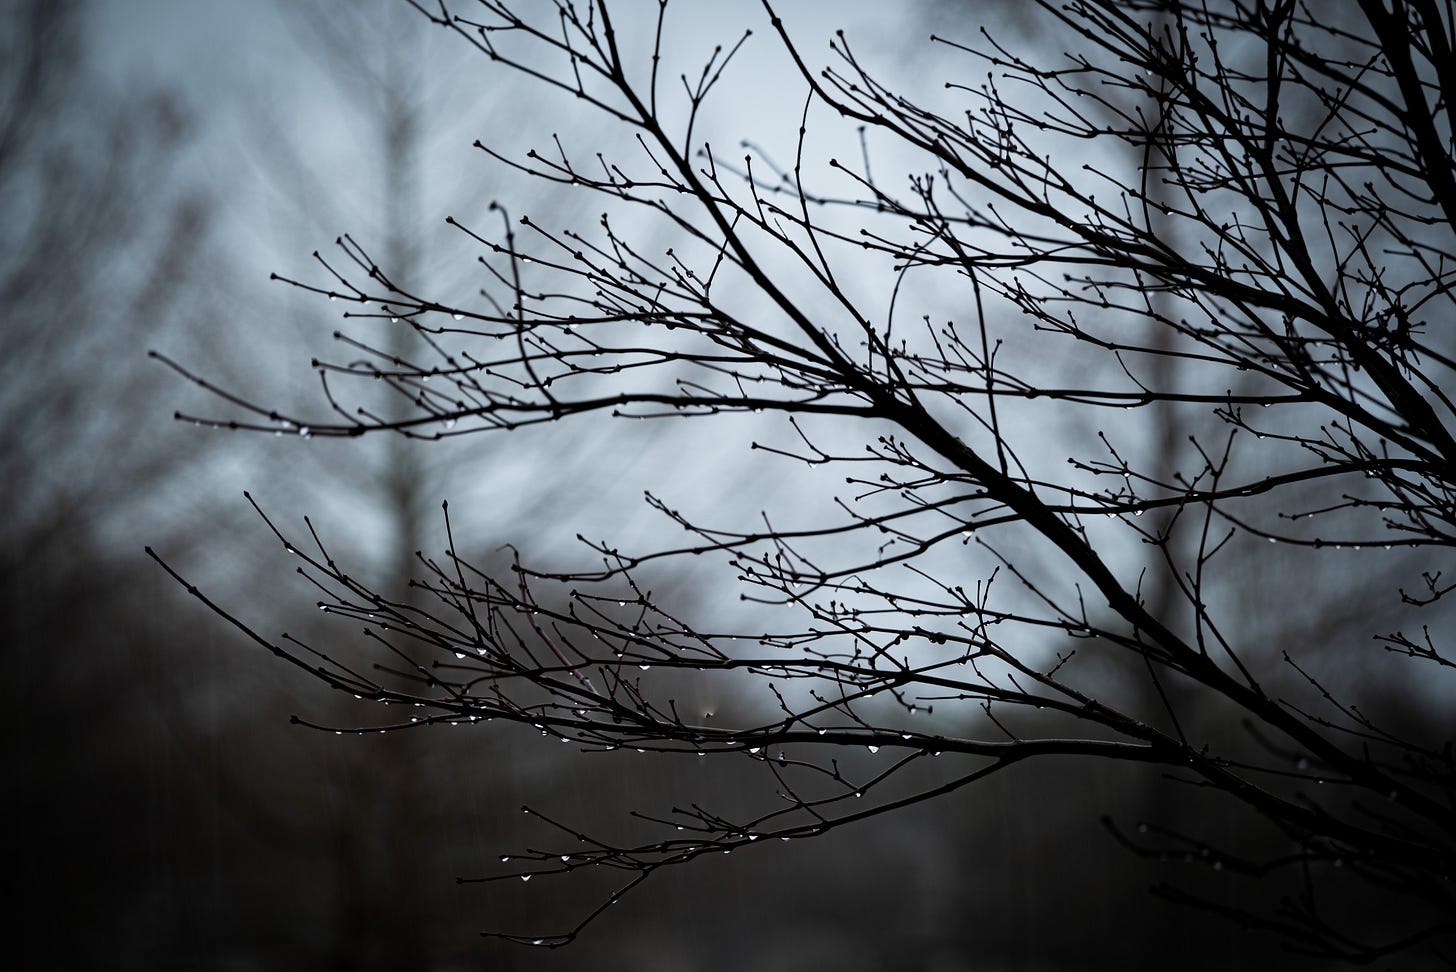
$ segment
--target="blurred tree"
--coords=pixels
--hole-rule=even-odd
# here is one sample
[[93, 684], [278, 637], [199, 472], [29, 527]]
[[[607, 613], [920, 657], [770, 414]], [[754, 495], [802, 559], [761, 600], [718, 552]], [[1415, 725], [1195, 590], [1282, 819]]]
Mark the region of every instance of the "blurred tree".
[[[915, 100], [883, 87], [839, 36], [836, 66], [816, 73], [770, 7], [771, 25], [803, 82], [792, 165], [756, 147], [732, 161], [702, 139], [710, 93], [727, 79], [741, 41], [680, 75], [659, 22], [646, 51], [618, 31], [608, 4], [558, 3], [547, 20], [492, 0], [466, 14], [419, 8], [501, 65], [591, 105], [638, 136], [637, 161], [583, 153], [561, 139], [519, 161], [482, 144], [501, 163], [604, 202], [598, 230], [454, 224], [477, 245], [498, 289], [479, 306], [428, 298], [346, 236], [321, 281], [296, 285], [409, 326], [423, 344], [409, 357], [351, 339], [365, 361], [317, 362], [331, 414], [304, 418], [235, 398], [252, 415], [217, 423], [349, 438], [383, 430], [415, 439], [558, 422], [596, 411], [633, 419], [773, 413], [785, 423], [754, 450], [841, 474], [855, 495], [748, 527], [719, 526], [707, 510], [648, 496], [687, 539], [647, 553], [592, 541], [597, 567], [574, 573], [517, 563], [507, 577], [476, 567], [451, 543], [408, 599], [375, 590], [333, 559], [323, 541], [274, 527], [322, 594], [321, 608], [366, 630], [354, 648], [272, 640], [199, 595], [259, 643], [361, 701], [418, 707], [404, 728], [509, 721], [590, 750], [654, 750], [749, 764], [765, 779], [764, 796], [643, 812], [642, 827], [595, 834], [537, 812], [563, 844], [514, 856], [497, 880], [604, 868], [624, 878], [576, 927], [511, 939], [558, 946], [648, 876], [706, 855], [816, 835], [955, 791], [1024, 762], [1062, 756], [1140, 766], [1185, 783], [1179, 821], [1111, 829], [1137, 855], [1189, 864], [1163, 893], [1277, 933], [1292, 950], [1359, 962], [1402, 953], [1453, 960], [1456, 778], [1449, 721], [1451, 657], [1442, 648], [1455, 517], [1456, 451], [1448, 387], [1456, 349], [1435, 322], [1450, 308], [1456, 225], [1451, 17], [1432, 2], [1361, 0], [1357, 25], [1300, 5], [1121, 0], [1043, 6], [1040, 14], [1077, 41], [1062, 60], [1038, 64], [991, 40], [959, 49], [987, 78]], [[674, 573], [712, 581], [714, 554], [753, 609], [695, 624], [651, 592]], [[404, 418], [353, 407], [343, 391], [354, 379], [395, 390], [415, 406]], [[1284, 883], [1289, 895], [1275, 908], [1230, 905], [1229, 882], [1249, 875]], [[622, 212], [674, 226], [679, 240], [661, 257], [633, 243]], [[685, 703], [684, 687], [730, 686], [750, 699], [716, 712]], [[875, 139], [878, 172], [833, 157], [860, 125]], [[1220, 844], [1212, 821], [1234, 811], [1264, 822], [1267, 833]], [[1088, 414], [1110, 416], [1090, 438], [1063, 442]], [[953, 292], [959, 321], [931, 319]], [[1079, 355], [1073, 379], [1058, 366], [1068, 345]]]
[[[108, 964], [179, 910], [197, 917], [210, 900], [203, 894], [168, 894], [169, 889], [206, 889], [205, 854], [173, 856], [208, 845], [191, 803], [168, 795], [192, 771], [169, 760], [167, 726], [157, 719], [162, 683], [173, 674], [160, 647], [187, 637], [180, 630], [159, 634], [143, 602], [185, 624], [191, 604], [154, 585], [150, 596], [134, 583], [143, 535], [182, 549], [202, 538], [176, 482], [215, 455], [216, 445], [189, 428], [144, 434], [165, 408], [154, 395], [158, 377], [137, 346], [178, 334], [198, 310], [199, 281], [207, 279], [211, 206], [178, 160], [192, 136], [188, 110], [166, 91], [142, 89], [113, 95], [91, 70], [86, 39], [88, 4], [66, 0], [23, 0], [7, 7], [0, 43], [0, 289], [5, 349], [0, 365], [0, 639], [4, 654], [5, 805], [15, 847], [6, 857], [22, 893], [9, 915], [24, 932], [9, 950], [10, 960], [26, 967], [84, 967]], [[176, 346], [197, 347], [184, 335]]]

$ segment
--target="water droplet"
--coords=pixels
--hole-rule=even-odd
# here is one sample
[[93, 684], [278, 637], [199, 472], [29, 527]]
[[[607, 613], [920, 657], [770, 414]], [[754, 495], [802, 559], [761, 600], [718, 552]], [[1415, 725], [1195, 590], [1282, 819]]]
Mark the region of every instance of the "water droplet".
[[532, 875], [528, 874], [524, 874], [519, 877], [523, 882], [527, 882], [531, 879]]
[[456, 313], [452, 315], [453, 320], [458, 321], [462, 320], [463, 315]]
[[868, 745], [867, 748], [871, 754], [878, 753], [879, 747], [875, 745]]
[[501, 863], [507, 863], [510, 859], [510, 855], [501, 855], [499, 859]]
[[460, 652], [455, 652], [455, 657], [458, 659], [464, 659], [465, 657], [464, 653]]

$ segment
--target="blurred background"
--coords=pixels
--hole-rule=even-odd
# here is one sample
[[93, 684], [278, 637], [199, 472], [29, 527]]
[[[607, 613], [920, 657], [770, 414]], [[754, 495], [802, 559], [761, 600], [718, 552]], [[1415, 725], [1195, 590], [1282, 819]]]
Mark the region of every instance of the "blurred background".
[[[44, 969], [580, 969], [584, 970], [1214, 968], [1267, 965], [1271, 941], [1149, 896], [1151, 882], [1182, 879], [1175, 862], [1139, 861], [1112, 841], [1098, 819], [1180, 821], [1167, 784], [1123, 768], [1062, 763], [1023, 767], [935, 803], [815, 840], [732, 855], [654, 878], [565, 951], [530, 950], [480, 939], [480, 930], [562, 930], [601, 899], [605, 878], [459, 886], [544, 835], [519, 810], [525, 802], [590, 826], [616, 827], [630, 810], [734, 800], [746, 782], [733, 766], [577, 754], [506, 727], [342, 737], [289, 725], [289, 714], [348, 724], [349, 702], [263, 653], [201, 607], [143, 556], [150, 543], [228, 609], [267, 630], [331, 636], [242, 489], [291, 526], [308, 512], [336, 553], [382, 587], [402, 587], [416, 550], [444, 547], [439, 501], [449, 497], [459, 544], [485, 563], [504, 563], [506, 542], [546, 560], [574, 555], [576, 533], [648, 539], [659, 526], [641, 501], [642, 489], [664, 484], [709, 506], [765, 496], [763, 468], [743, 465], [741, 448], [686, 470], [673, 461], [698, 428], [591, 423], [414, 447], [381, 437], [346, 443], [220, 432], [172, 420], [176, 409], [207, 415], [215, 402], [145, 356], [153, 348], [257, 400], [318, 410], [309, 357], [331, 351], [338, 311], [267, 276], [318, 277], [310, 255], [347, 231], [409, 288], [444, 297], [471, 293], [474, 254], [443, 219], [482, 220], [492, 199], [559, 224], [595, 219], [594, 201], [552, 195], [485, 162], [474, 138], [518, 155], [559, 129], [608, 149], [623, 137], [566, 104], [543, 103], [399, 1], [10, 0], [0, 30], [0, 293], [6, 354], [0, 358], [0, 581], [12, 886], [10, 967]], [[989, 17], [1016, 5], [937, 3], [785, 3], [788, 25], [814, 53], [839, 26], [889, 81], [941, 85], [924, 38], [933, 30], [972, 38]], [[760, 6], [685, 3], [668, 42], [690, 60], [754, 27], [734, 96], [713, 121], [727, 141], [795, 128], [798, 106], [772, 96], [781, 70]], [[1199, 824], [1237, 842], [1250, 824], [1231, 809]], [[680, 610], [711, 609], [715, 593], [686, 584], [670, 593]], [[1218, 885], [1200, 872], [1211, 893], [1257, 901], [1258, 885]], [[1015, 33], [1026, 25], [998, 15], [993, 27]], [[626, 16], [650, 17], [656, 5], [638, 1]]]

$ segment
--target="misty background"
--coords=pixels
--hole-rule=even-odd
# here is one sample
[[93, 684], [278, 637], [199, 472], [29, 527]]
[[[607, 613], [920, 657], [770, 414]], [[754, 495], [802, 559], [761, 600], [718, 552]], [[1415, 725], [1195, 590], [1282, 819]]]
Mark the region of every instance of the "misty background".
[[[309, 592], [241, 492], [293, 527], [308, 513], [333, 552], [381, 587], [404, 589], [416, 551], [444, 548], [440, 501], [449, 498], [458, 544], [482, 564], [507, 564], [510, 544], [542, 562], [570, 563], [579, 533], [649, 545], [663, 526], [641, 498], [650, 486], [740, 521], [766, 504], [810, 508], [825, 495], [748, 452], [751, 424], [583, 422], [424, 444], [377, 437], [345, 442], [222, 431], [174, 420], [172, 414], [223, 415], [219, 401], [146, 356], [156, 349], [222, 386], [299, 413], [323, 411], [309, 358], [342, 353], [330, 335], [344, 322], [326, 300], [269, 280], [269, 273], [316, 281], [335, 237], [347, 232], [413, 290], [466, 300], [478, 286], [474, 250], [443, 220], [486, 221], [492, 200], [562, 226], [596, 219], [595, 203], [516, 178], [470, 147], [475, 138], [517, 156], [559, 131], [609, 151], [623, 138], [567, 102], [524, 87], [401, 2], [15, 1], [0, 28], [0, 288], [7, 353], [0, 361], [5, 712], [18, 967], [68, 969], [526, 969], [663, 970], [1168, 968], [1266, 965], [1272, 942], [1150, 896], [1150, 883], [1186, 880], [1246, 905], [1265, 891], [1131, 856], [1107, 835], [1099, 817], [1187, 825], [1173, 786], [1127, 767], [1063, 762], [1019, 767], [946, 799], [807, 842], [759, 848], [657, 875], [565, 950], [545, 952], [481, 940], [480, 930], [560, 930], [602, 900], [610, 874], [506, 884], [457, 884], [545, 836], [519, 808], [526, 803], [601, 829], [628, 826], [628, 811], [736, 800], [745, 781], [735, 767], [645, 756], [580, 754], [518, 726], [341, 736], [289, 724], [294, 713], [324, 725], [353, 725], [351, 701], [273, 659], [196, 602], [142, 554], [151, 544], [226, 609], [268, 630], [330, 638]], [[996, 5], [866, 3], [784, 3], [789, 30], [813, 53], [841, 26], [889, 84], [935, 91], [956, 59], [924, 44], [930, 31], [971, 36], [983, 26], [1048, 45]], [[758, 3], [682, 4], [667, 46], [688, 63], [754, 29], [710, 123], [725, 144], [791, 139], [802, 102], [777, 94], [790, 77]], [[685, 579], [663, 595], [680, 610], [713, 613], [737, 593]], [[1339, 622], [1251, 606], [1249, 626], [1302, 626], [1302, 637]], [[1270, 839], [1232, 808], [1198, 825], [1231, 841]], [[707, 699], [726, 719], [748, 700]], [[656, 4], [626, 4], [645, 30]]]

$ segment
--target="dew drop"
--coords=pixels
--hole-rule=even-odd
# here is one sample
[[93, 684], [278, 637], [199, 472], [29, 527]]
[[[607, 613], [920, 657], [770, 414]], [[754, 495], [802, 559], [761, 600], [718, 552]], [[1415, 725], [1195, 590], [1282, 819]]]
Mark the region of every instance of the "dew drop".
[[870, 745], [866, 747], [871, 754], [878, 753], [879, 747], [875, 745]]
[[524, 882], [528, 882], [531, 878], [532, 875], [528, 874], [524, 874], [519, 877]]

